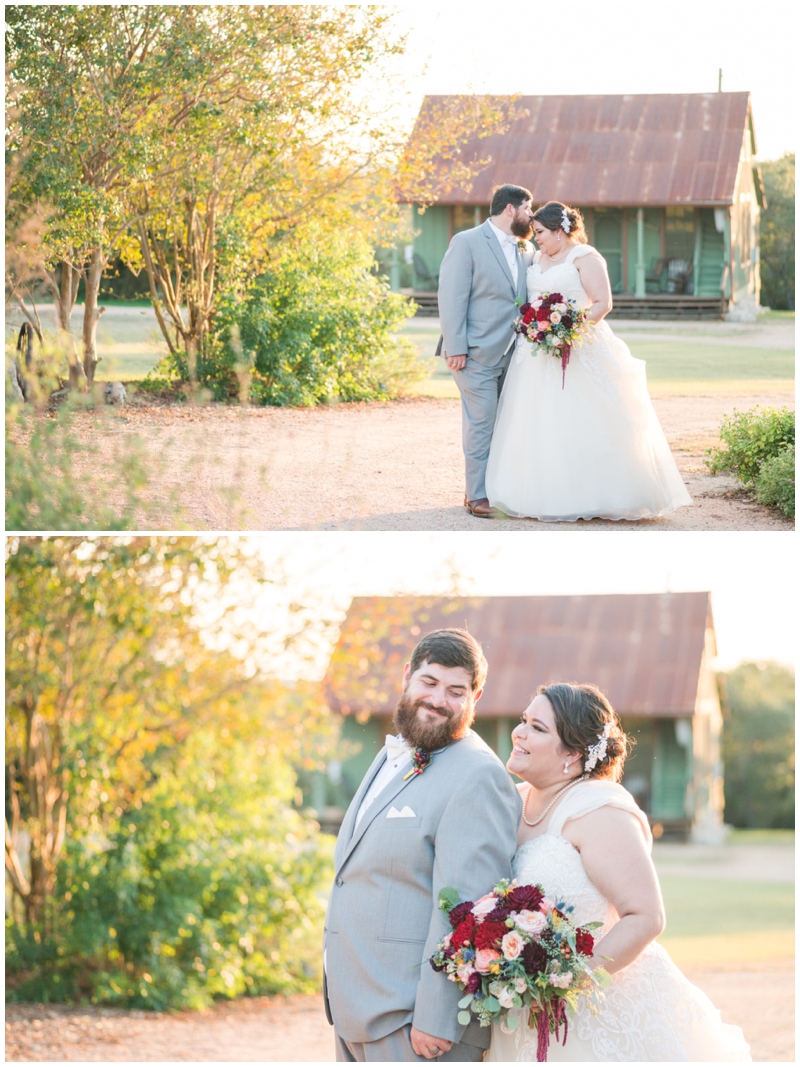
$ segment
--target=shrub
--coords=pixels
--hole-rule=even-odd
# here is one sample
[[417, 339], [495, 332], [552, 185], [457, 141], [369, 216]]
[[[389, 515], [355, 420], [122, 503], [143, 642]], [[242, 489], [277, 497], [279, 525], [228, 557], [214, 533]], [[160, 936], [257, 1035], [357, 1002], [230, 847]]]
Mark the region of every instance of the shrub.
[[795, 413], [787, 409], [761, 408], [757, 406], [748, 412], [736, 412], [722, 420], [719, 437], [726, 447], [709, 449], [706, 453], [706, 464], [713, 474], [723, 471], [731, 471], [748, 487], [753, 485], [765, 461], [776, 456], [795, 441]]
[[[410, 343], [393, 335], [413, 312], [409, 300], [389, 290], [387, 283], [371, 272], [374, 262], [373, 251], [365, 236], [336, 227], [324, 232], [312, 228], [286, 238], [274, 251], [269, 265], [239, 293], [228, 292], [219, 298], [212, 339], [197, 366], [198, 381], [218, 399], [229, 399], [246, 392], [255, 403], [282, 406], [306, 406], [328, 401], [388, 400], [401, 394], [411, 383], [424, 379], [431, 372]], [[160, 364], [154, 375], [188, 380], [189, 369], [183, 357], [171, 356]]]
[[123, 813], [111, 834], [80, 834], [68, 839], [67, 852], [59, 869], [57, 917], [47, 932], [7, 925], [8, 999], [70, 1002], [82, 998], [134, 1008], [203, 1008], [219, 997], [316, 991], [321, 981], [318, 956], [324, 905], [322, 893], [331, 877], [331, 839], [319, 836], [316, 825], [291, 806], [296, 783], [292, 768], [282, 759], [260, 754], [245, 742], [221, 746], [209, 732], [198, 731], [170, 766], [159, 766], [154, 786], [141, 806]]
[[116, 506], [108, 503], [108, 497], [94, 478], [90, 482], [75, 473], [75, 460], [85, 449], [74, 430], [72, 407], [65, 403], [54, 418], [20, 404], [11, 404], [6, 409], [5, 479], [6, 530], [126, 530], [136, 527], [135, 514], [141, 502], [141, 492], [147, 484], [148, 477], [143, 445], [138, 439], [127, 440], [124, 452], [118, 451], [115, 457], [112, 492], [118, 501]]
[[795, 446], [791, 445], [776, 455], [765, 461], [755, 481], [756, 496], [759, 503], [779, 509], [786, 517], [793, 518], [795, 511]]

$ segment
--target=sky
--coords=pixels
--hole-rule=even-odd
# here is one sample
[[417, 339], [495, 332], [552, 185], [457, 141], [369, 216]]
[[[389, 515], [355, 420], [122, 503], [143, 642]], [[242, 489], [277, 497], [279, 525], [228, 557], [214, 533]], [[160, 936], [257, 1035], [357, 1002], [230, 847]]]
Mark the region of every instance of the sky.
[[526, 536], [504, 533], [307, 533], [242, 535], [282, 579], [263, 594], [258, 607], [259, 620], [280, 633], [291, 625], [287, 604], [306, 603], [312, 614], [331, 623], [308, 663], [277, 653], [271, 668], [285, 678], [318, 677], [323, 673], [331, 647], [352, 596], [419, 594], [514, 595], [563, 595], [609, 593], [711, 591], [718, 648], [717, 669], [726, 670], [745, 660], [772, 660], [792, 665], [795, 645], [794, 538], [774, 533], [686, 533], [584, 532], [577, 529]]
[[612, 0], [601, 3], [572, 0], [562, 5], [404, 4], [394, 6], [397, 29], [408, 33], [407, 51], [397, 66], [408, 88], [407, 105], [415, 115], [423, 95], [480, 92], [527, 95], [716, 92], [720, 67], [723, 71], [723, 91], [751, 91], [759, 159], [777, 158], [795, 145], [796, 66], [782, 40], [796, 22], [796, 8], [785, 0], [772, 0], [762, 7], [740, 1], [672, 0], [668, 5]]

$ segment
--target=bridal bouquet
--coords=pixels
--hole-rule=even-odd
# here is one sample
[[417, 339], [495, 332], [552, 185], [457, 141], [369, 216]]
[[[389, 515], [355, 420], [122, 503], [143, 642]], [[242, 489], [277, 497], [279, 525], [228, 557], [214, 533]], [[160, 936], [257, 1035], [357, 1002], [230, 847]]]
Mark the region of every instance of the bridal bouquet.
[[534, 347], [534, 355], [540, 349], [561, 360], [562, 370], [562, 390], [564, 386], [565, 373], [573, 347], [578, 347], [594, 324], [588, 320], [586, 310], [578, 307], [574, 300], [555, 292], [542, 294], [531, 303], [523, 303], [519, 308], [520, 313], [514, 324], [514, 332], [528, 339]]
[[472, 1011], [483, 1027], [500, 1020], [507, 1029], [514, 1029], [527, 1008], [528, 1026], [538, 1028], [537, 1060], [546, 1061], [551, 1032], [558, 1041], [562, 1024], [564, 1044], [567, 1037], [567, 1006], [574, 1011], [582, 998], [587, 998], [592, 1010], [598, 1010], [602, 990], [610, 980], [604, 969], [593, 970], [589, 962], [595, 944], [591, 931], [602, 925], [599, 921], [578, 926], [568, 917], [574, 908], [548, 899], [539, 885], [519, 885], [514, 881], [503, 880], [477, 902], [458, 902], [458, 891], [446, 887], [439, 894], [439, 907], [448, 914], [452, 932], [443, 937], [430, 961], [432, 967], [460, 986], [466, 994], [459, 1002], [458, 1022], [467, 1025]]

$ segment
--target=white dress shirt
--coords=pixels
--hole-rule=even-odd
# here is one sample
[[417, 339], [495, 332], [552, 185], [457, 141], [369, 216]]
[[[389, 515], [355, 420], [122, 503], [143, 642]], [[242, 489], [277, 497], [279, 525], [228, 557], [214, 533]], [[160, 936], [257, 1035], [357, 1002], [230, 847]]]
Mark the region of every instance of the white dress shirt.
[[412, 750], [407, 747], [392, 760], [386, 760], [376, 775], [370, 787], [364, 797], [357, 813], [354, 830], [357, 828], [363, 816], [371, 804], [401, 769], [405, 769], [407, 765], [411, 763]]
[[518, 272], [517, 249], [519, 238], [513, 235], [508, 235], [498, 227], [489, 218], [489, 221], [494, 233], [500, 243], [503, 253], [511, 271], [515, 286], [518, 281]]

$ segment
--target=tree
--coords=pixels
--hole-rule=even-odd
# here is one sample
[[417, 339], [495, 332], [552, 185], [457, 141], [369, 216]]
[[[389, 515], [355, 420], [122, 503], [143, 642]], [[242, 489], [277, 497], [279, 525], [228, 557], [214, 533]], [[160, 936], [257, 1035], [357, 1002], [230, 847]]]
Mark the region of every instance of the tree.
[[[313, 686], [286, 687], [257, 669], [267, 635], [244, 610], [255, 589], [271, 579], [256, 557], [222, 539], [211, 543], [190, 537], [14, 539], [7, 559], [7, 777], [6, 864], [14, 895], [9, 941], [9, 965], [15, 997], [83, 996], [144, 1006], [203, 1005], [214, 996], [308, 988], [315, 979], [304, 940], [317, 938], [320, 883], [329, 876], [329, 851], [316, 839], [317, 825], [295, 808], [296, 766], [316, 766], [331, 732], [324, 708]], [[307, 637], [305, 622], [294, 629], [298, 640]]]
[[767, 207], [761, 218], [760, 245], [761, 284], [761, 303], [772, 308], [794, 310], [795, 302], [795, 154], [786, 153], [780, 159], [767, 161], [760, 164], [766, 193]]
[[728, 707], [722, 736], [725, 790], [725, 821], [735, 826], [746, 828], [794, 828], [794, 672], [778, 664], [744, 663], [722, 676]]

